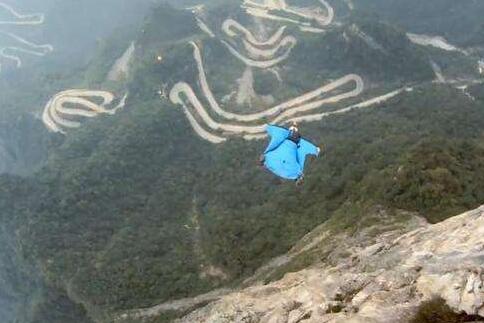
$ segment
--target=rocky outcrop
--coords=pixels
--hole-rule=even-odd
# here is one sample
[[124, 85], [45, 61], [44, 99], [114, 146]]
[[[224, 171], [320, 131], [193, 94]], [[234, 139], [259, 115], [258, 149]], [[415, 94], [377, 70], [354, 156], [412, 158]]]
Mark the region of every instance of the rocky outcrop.
[[[230, 293], [178, 320], [178, 322], [259, 322], [263, 323], [358, 322], [408, 322], [423, 302], [440, 296], [454, 311], [475, 315], [484, 316], [484, 206], [433, 226], [412, 216], [411, 225], [395, 230], [381, 230], [369, 244], [363, 243], [362, 236], [335, 237], [340, 247], [332, 248], [324, 263], [293, 273], [286, 274], [282, 279], [265, 285], [254, 285], [243, 290]], [[314, 242], [327, 243], [327, 237], [320, 239], [314, 233], [307, 245], [314, 247]], [[341, 248], [346, 249], [347, 255], [342, 257]], [[339, 253], [341, 257], [333, 257], [334, 253]]]
[[130, 64], [133, 58], [135, 51], [135, 43], [132, 41], [130, 45], [120, 58], [118, 58], [112, 67], [108, 74], [107, 79], [111, 81], [121, 81], [125, 79], [129, 76], [130, 68]]

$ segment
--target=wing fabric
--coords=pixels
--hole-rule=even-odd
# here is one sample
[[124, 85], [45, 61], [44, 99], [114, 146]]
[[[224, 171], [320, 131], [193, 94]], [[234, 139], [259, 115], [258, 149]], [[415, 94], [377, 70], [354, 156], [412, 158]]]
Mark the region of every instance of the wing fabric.
[[270, 142], [264, 153], [270, 152], [271, 151], [277, 148], [282, 142], [288, 138], [289, 134], [289, 130], [284, 128], [272, 125], [268, 125], [266, 129], [266, 130], [268, 134], [271, 138]]
[[266, 153], [265, 156], [265, 162], [264, 164], [266, 168], [278, 176], [285, 179], [295, 180], [299, 178], [302, 174], [302, 168], [298, 161], [297, 154], [297, 145], [293, 142], [289, 140], [285, 140], [278, 146], [273, 150]]
[[319, 154], [319, 148], [310, 142], [303, 138], [302, 137], [299, 143], [299, 147], [297, 151], [298, 160], [300, 165], [302, 169], [304, 169], [305, 163], [305, 162], [307, 155], [311, 155], [318, 156]]
[[271, 139], [269, 144], [264, 153], [265, 157], [264, 164], [267, 169], [276, 175], [285, 179], [296, 180], [302, 176], [305, 162], [307, 155], [314, 155], [316, 156], [320, 153], [318, 147], [302, 137], [297, 144], [288, 138], [291, 132], [287, 129], [273, 125], [268, 125], [266, 130]]

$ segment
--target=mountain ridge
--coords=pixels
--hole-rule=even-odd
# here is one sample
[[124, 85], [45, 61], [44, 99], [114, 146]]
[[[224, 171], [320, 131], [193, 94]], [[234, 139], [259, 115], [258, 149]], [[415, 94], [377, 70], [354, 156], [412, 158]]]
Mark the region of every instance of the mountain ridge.
[[[333, 18], [325, 8], [302, 10], [281, 6], [268, 12], [290, 20], [283, 27], [278, 20], [249, 15], [246, 6], [256, 10], [258, 5], [218, 2], [187, 9], [164, 5], [152, 9], [141, 26], [131, 25], [102, 40], [89, 63], [62, 73], [22, 70], [12, 82], [6, 82], [5, 131], [0, 133], [0, 155], [7, 155], [5, 170], [26, 176], [0, 175], [0, 265], [0, 300], [13, 300], [9, 316], [26, 323], [110, 322], [137, 309], [162, 305], [167, 311], [147, 318], [154, 323], [194, 317], [208, 308], [197, 311], [198, 306], [219, 297], [215, 291], [239, 290], [258, 280], [273, 285], [324, 259], [327, 266], [349, 257], [341, 248], [332, 254], [320, 246], [332, 238], [351, 249], [372, 243], [368, 230], [386, 232], [420, 224], [418, 216], [434, 224], [483, 204], [484, 156], [482, 125], [484, 121], [484, 89], [477, 65], [480, 53], [457, 41], [465, 52], [413, 43], [404, 28], [387, 20], [346, 8], [344, 2], [329, 1], [336, 11]], [[308, 161], [305, 183], [301, 188], [274, 178], [255, 165], [265, 144], [264, 123], [275, 121], [283, 123], [301, 119], [300, 132], [324, 148], [321, 158]], [[134, 44], [126, 74], [115, 81], [106, 77], [130, 44]], [[65, 134], [48, 132], [38, 117], [44, 111]], [[330, 233], [311, 244], [306, 241], [322, 227]], [[26, 163], [20, 171], [10, 166], [12, 155]], [[18, 271], [22, 274], [17, 287], [4, 283]], [[14, 120], [26, 112], [30, 119], [17, 129]], [[16, 88], [23, 84], [33, 89], [31, 96]], [[35, 138], [36, 153], [24, 144]], [[214, 144], [207, 140], [211, 135], [223, 140]], [[341, 310], [342, 300], [336, 301], [332, 309]], [[86, 95], [95, 91], [104, 94], [99, 98]], [[296, 313], [302, 307], [287, 305]], [[67, 89], [72, 96], [62, 102]], [[436, 81], [436, 69], [443, 77]]]

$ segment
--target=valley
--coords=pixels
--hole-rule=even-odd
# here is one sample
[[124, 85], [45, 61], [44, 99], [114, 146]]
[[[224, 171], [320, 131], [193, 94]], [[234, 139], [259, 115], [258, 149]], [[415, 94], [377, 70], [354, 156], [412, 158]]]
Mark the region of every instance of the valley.
[[[367, 0], [228, 0], [138, 1], [115, 0], [75, 2], [21, 0], [15, 5], [0, 3], [0, 102], [0, 314], [11, 323], [123, 323], [271, 321], [290, 322], [416, 322], [430, 309], [454, 320], [482, 320], [482, 216], [484, 169], [484, 76], [482, 69], [484, 41], [480, 32], [484, 8], [478, 1], [457, 5], [449, 0]], [[266, 124], [287, 126], [296, 121], [302, 136], [322, 148], [320, 158], [307, 158], [303, 185], [282, 181], [257, 164], [267, 144]]]

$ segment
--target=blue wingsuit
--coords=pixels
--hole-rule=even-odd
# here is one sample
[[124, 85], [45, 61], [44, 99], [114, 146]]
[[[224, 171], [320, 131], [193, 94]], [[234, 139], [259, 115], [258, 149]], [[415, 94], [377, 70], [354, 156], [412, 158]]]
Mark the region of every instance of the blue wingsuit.
[[292, 180], [297, 180], [303, 176], [304, 166], [307, 155], [319, 156], [319, 148], [310, 142], [303, 138], [302, 138], [296, 143], [290, 139], [291, 132], [287, 129], [273, 125], [268, 125], [266, 130], [271, 139], [269, 144], [264, 153], [264, 166], [276, 175], [282, 178]]

